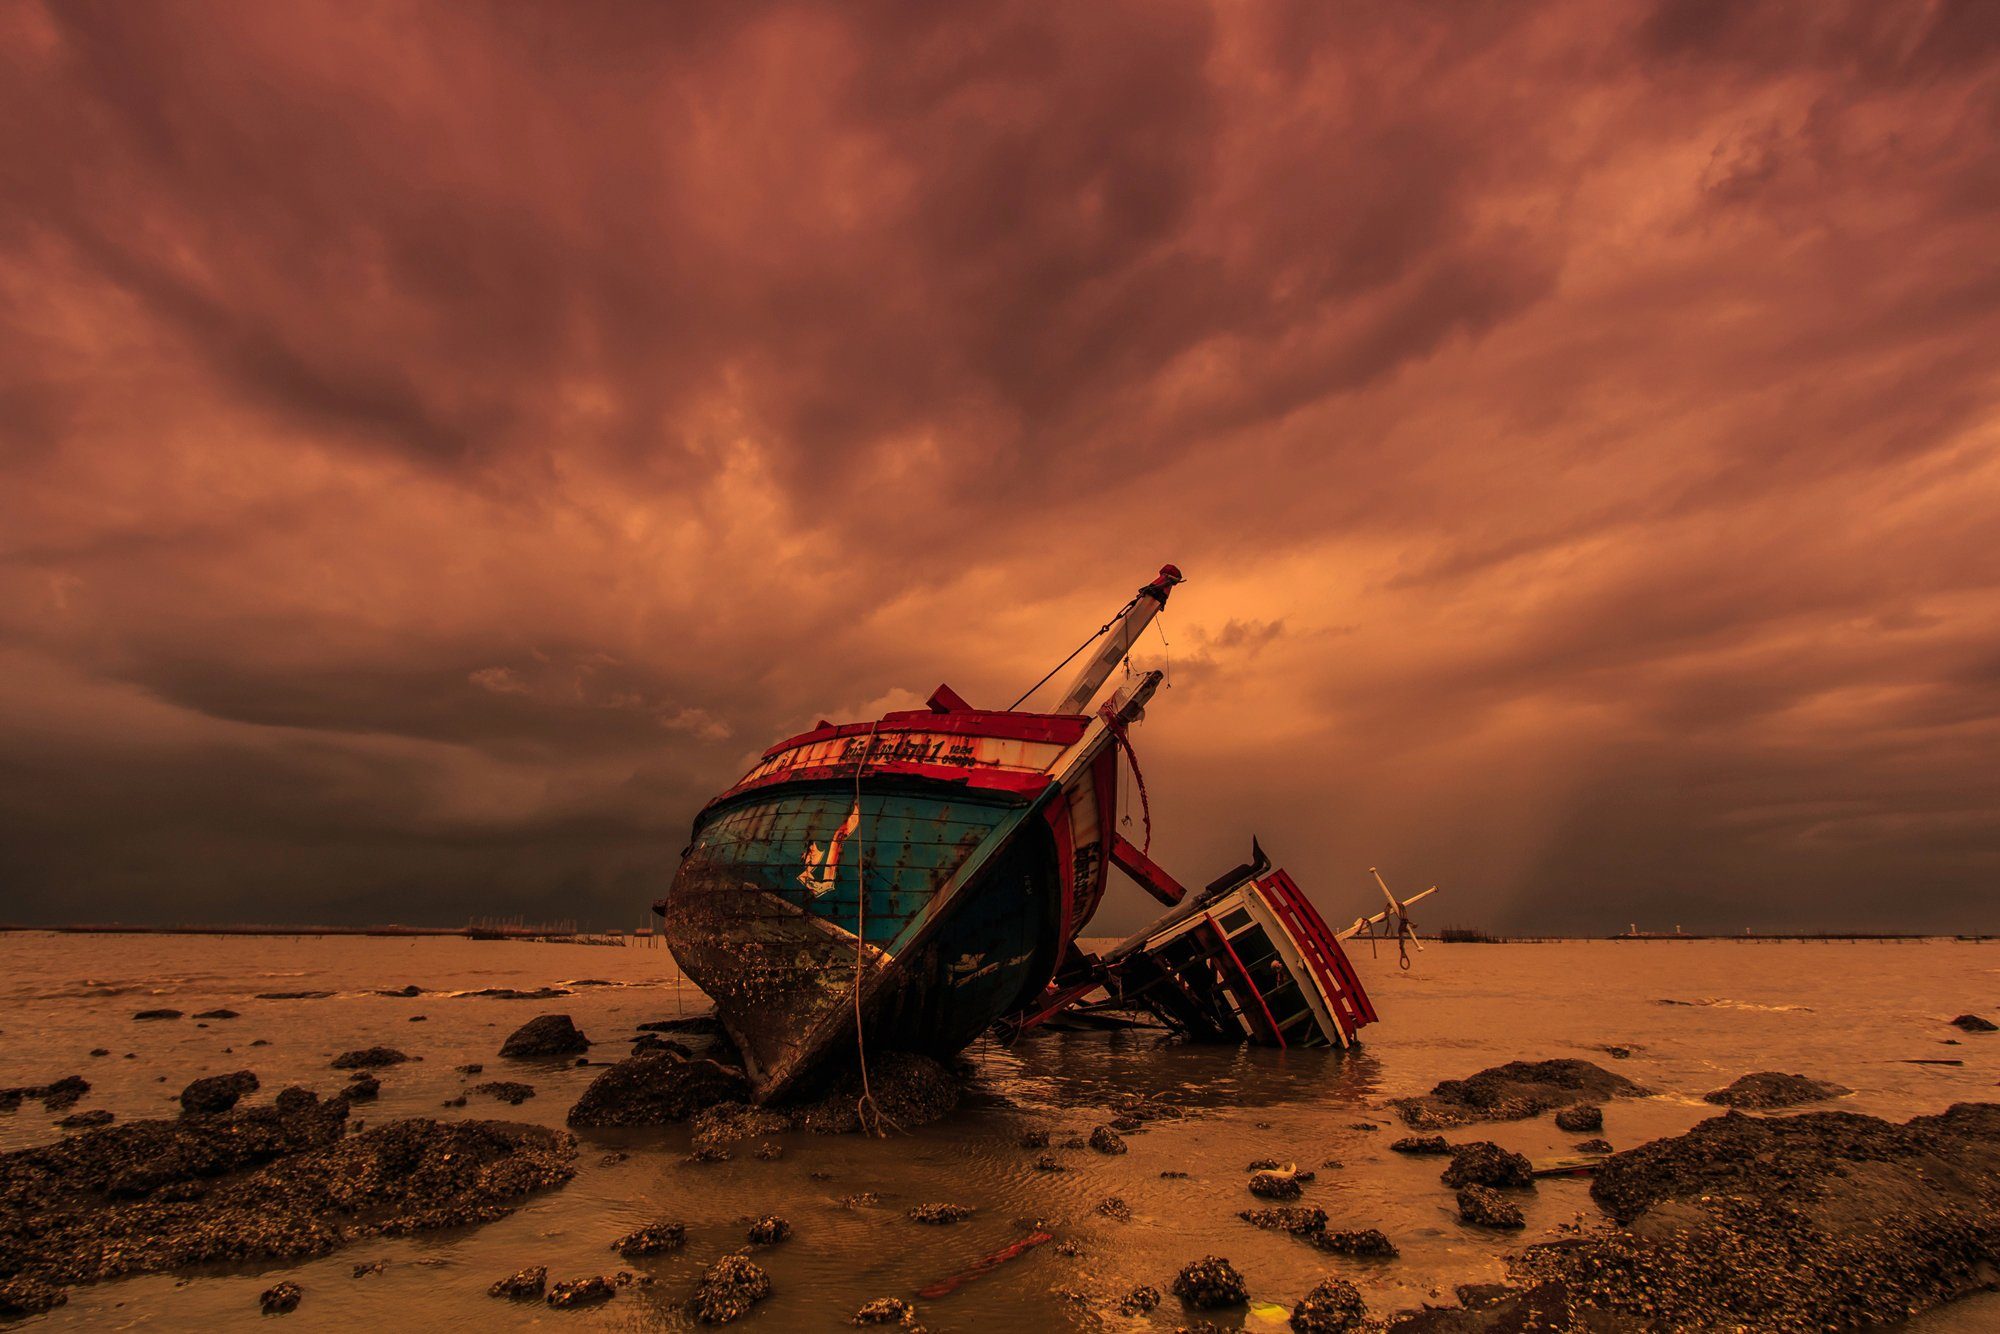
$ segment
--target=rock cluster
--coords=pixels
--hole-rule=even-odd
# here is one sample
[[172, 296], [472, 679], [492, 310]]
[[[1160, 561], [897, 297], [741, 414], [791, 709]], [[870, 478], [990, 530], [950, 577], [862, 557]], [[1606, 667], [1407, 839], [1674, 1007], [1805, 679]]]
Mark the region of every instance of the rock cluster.
[[297, 1309], [303, 1297], [302, 1289], [294, 1282], [282, 1282], [260, 1294], [260, 1308], [265, 1315], [284, 1314]]
[[765, 1216], [754, 1221], [748, 1231], [748, 1239], [752, 1244], [765, 1245], [772, 1245], [788, 1239], [792, 1233], [791, 1225], [788, 1220], [777, 1216]]
[[1088, 1146], [1101, 1154], [1112, 1155], [1120, 1155], [1128, 1152], [1128, 1147], [1122, 1137], [1108, 1125], [1098, 1125], [1089, 1133]]
[[690, 1302], [690, 1310], [696, 1319], [707, 1324], [728, 1323], [748, 1313], [754, 1305], [770, 1296], [772, 1287], [768, 1274], [759, 1266], [742, 1255], [724, 1255], [705, 1271]]
[[533, 1085], [515, 1081], [487, 1081], [472, 1087], [470, 1092], [491, 1096], [510, 1105], [516, 1106], [537, 1095]]
[[1121, 1299], [1118, 1308], [1120, 1314], [1130, 1317], [1149, 1313], [1158, 1307], [1162, 1297], [1158, 1289], [1150, 1285], [1140, 1285], [1134, 1288]]
[[2000, 1239], [2000, 1104], [1962, 1104], [1900, 1125], [1852, 1113], [1820, 1111], [1773, 1119], [1732, 1112], [1699, 1124], [1687, 1133], [1616, 1155], [1601, 1166], [1591, 1192], [1617, 1225], [1523, 1250], [1509, 1262], [1516, 1288], [1472, 1311], [1424, 1313], [1397, 1329], [1469, 1331], [1531, 1328], [1666, 1329], [1750, 1328], [1775, 1334], [1897, 1324], [1926, 1309], [1992, 1283]]
[[635, 1258], [679, 1250], [685, 1246], [687, 1234], [685, 1224], [678, 1222], [661, 1222], [647, 1225], [630, 1232], [613, 1243], [613, 1248], [626, 1258]]
[[203, 1263], [290, 1259], [322, 1254], [358, 1238], [488, 1221], [510, 1213], [529, 1192], [563, 1183], [573, 1174], [574, 1142], [566, 1134], [537, 1127], [479, 1122], [400, 1121], [348, 1135], [348, 1101], [284, 1089], [273, 1104], [228, 1113], [126, 1123], [0, 1156], [0, 1252], [14, 1277], [56, 1287]]
[[1533, 1187], [1532, 1165], [1525, 1156], [1504, 1149], [1489, 1141], [1473, 1141], [1453, 1147], [1451, 1160], [1440, 1177], [1445, 1185], [1454, 1188], [1472, 1185], [1487, 1187]]
[[1397, 1258], [1399, 1252], [1394, 1243], [1379, 1229], [1363, 1229], [1323, 1230], [1309, 1234], [1306, 1239], [1317, 1248], [1330, 1253], [1360, 1258], [1383, 1259]]
[[[647, 1052], [616, 1063], [596, 1078], [569, 1112], [569, 1125], [580, 1127], [659, 1125], [695, 1119], [697, 1147], [719, 1150], [724, 1142], [794, 1128], [822, 1134], [852, 1133], [861, 1129], [859, 1074], [842, 1073], [816, 1099], [784, 1107], [751, 1107], [749, 1084], [740, 1067], [716, 1059], [686, 1057], [674, 1052]], [[875, 1109], [884, 1120], [906, 1129], [940, 1118], [956, 1108], [963, 1081], [943, 1064], [917, 1054], [886, 1052], [871, 1060], [869, 1087]]]
[[331, 1063], [331, 1068], [339, 1070], [370, 1069], [403, 1063], [415, 1059], [396, 1049], [379, 1046], [349, 1051], [335, 1058]]
[[1360, 1327], [1366, 1316], [1366, 1306], [1359, 1292], [1352, 1283], [1337, 1278], [1323, 1281], [1312, 1289], [1295, 1307], [1290, 1318], [1291, 1328], [1299, 1334], [1345, 1334]]
[[922, 1204], [911, 1208], [906, 1215], [910, 1220], [921, 1223], [939, 1225], [959, 1222], [971, 1216], [973, 1210], [969, 1207], [954, 1203], [939, 1202]]
[[549, 1286], [546, 1298], [547, 1305], [557, 1309], [570, 1309], [600, 1304], [616, 1296], [613, 1282], [600, 1274], [577, 1280], [561, 1281]]
[[506, 1039], [499, 1051], [500, 1057], [514, 1059], [540, 1058], [575, 1055], [586, 1051], [591, 1044], [567, 1014], [548, 1014], [535, 1017], [519, 1028]]
[[1173, 1293], [1189, 1305], [1199, 1309], [1212, 1309], [1246, 1304], [1248, 1299], [1247, 1286], [1242, 1276], [1226, 1258], [1210, 1255], [1190, 1263], [1179, 1271], [1172, 1286]]
[[1815, 1080], [1802, 1075], [1768, 1071], [1745, 1075], [1726, 1087], [1703, 1095], [1708, 1103], [1734, 1108], [1766, 1110], [1789, 1107], [1851, 1094], [1852, 1090], [1838, 1084]]
[[489, 1296], [519, 1300], [537, 1300], [541, 1298], [546, 1286], [547, 1271], [545, 1267], [533, 1266], [518, 1271], [512, 1275], [494, 1282], [488, 1289]]
[[1238, 1217], [1262, 1229], [1284, 1231], [1297, 1236], [1323, 1231], [1329, 1219], [1324, 1209], [1317, 1206], [1300, 1206], [1294, 1205], [1247, 1209], [1239, 1212]]
[[26, 1099], [36, 1099], [41, 1101], [45, 1110], [52, 1111], [65, 1110], [75, 1104], [92, 1086], [80, 1076], [68, 1075], [44, 1085], [12, 1087], [0, 1090], [0, 1112], [14, 1111]]
[[749, 1086], [743, 1072], [710, 1060], [690, 1060], [671, 1053], [648, 1053], [619, 1062], [599, 1074], [568, 1113], [568, 1123], [575, 1127], [618, 1127], [668, 1124], [683, 1121], [701, 1110], [725, 1101], [748, 1102]]
[[1497, 1191], [1481, 1185], [1468, 1185], [1458, 1190], [1456, 1197], [1460, 1220], [1471, 1224], [1498, 1229], [1520, 1229], [1525, 1227], [1525, 1220], [1520, 1209]]
[[1559, 1109], [1556, 1113], [1554, 1120], [1556, 1127], [1564, 1132], [1589, 1134], [1603, 1129], [1603, 1109], [1596, 1104], [1579, 1104]]
[[849, 1323], [858, 1327], [891, 1324], [914, 1326], [916, 1318], [916, 1310], [909, 1302], [893, 1297], [881, 1297], [870, 1300], [857, 1310]]
[[1523, 1120], [1577, 1102], [1600, 1102], [1613, 1097], [1645, 1096], [1647, 1092], [1627, 1079], [1585, 1060], [1566, 1059], [1535, 1062], [1513, 1062], [1484, 1070], [1466, 1079], [1441, 1081], [1426, 1095], [1394, 1101], [1405, 1123], [1416, 1129], [1439, 1129], [1492, 1120]]
[[1296, 1172], [1270, 1171], [1257, 1171], [1250, 1176], [1247, 1184], [1250, 1192], [1262, 1198], [1282, 1200], [1296, 1200], [1303, 1194], [1303, 1186]]
[[243, 1096], [256, 1091], [260, 1086], [258, 1077], [248, 1069], [230, 1073], [198, 1078], [187, 1085], [178, 1097], [184, 1115], [209, 1115], [227, 1112], [234, 1108]]
[[1408, 1155], [1444, 1155], [1451, 1152], [1451, 1144], [1442, 1135], [1430, 1135], [1426, 1136], [1407, 1136], [1392, 1142], [1388, 1147], [1395, 1152]]

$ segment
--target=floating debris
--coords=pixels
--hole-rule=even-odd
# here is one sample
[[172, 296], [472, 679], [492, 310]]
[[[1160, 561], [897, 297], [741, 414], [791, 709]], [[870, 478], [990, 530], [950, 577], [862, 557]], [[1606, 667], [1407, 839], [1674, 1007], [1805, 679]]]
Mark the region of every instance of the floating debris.
[[1054, 1240], [1053, 1233], [1038, 1226], [1025, 1237], [982, 1258], [966, 1269], [918, 1290], [918, 1296], [927, 1299], [941, 1298], [949, 1295], [968, 1283], [1039, 1246]]

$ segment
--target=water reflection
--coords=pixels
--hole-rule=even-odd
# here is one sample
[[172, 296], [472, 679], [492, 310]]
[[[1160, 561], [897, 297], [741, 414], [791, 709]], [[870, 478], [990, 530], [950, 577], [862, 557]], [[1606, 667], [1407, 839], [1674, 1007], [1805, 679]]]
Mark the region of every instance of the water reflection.
[[1043, 1031], [1024, 1035], [1011, 1046], [982, 1042], [968, 1053], [979, 1071], [981, 1085], [1023, 1108], [1055, 1109], [1108, 1104], [1133, 1094], [1158, 1095], [1162, 1101], [1191, 1110], [1234, 1109], [1296, 1103], [1361, 1105], [1376, 1092], [1382, 1067], [1367, 1049], [1275, 1049], [1194, 1045], [1167, 1039], [1152, 1029], [1074, 1032]]

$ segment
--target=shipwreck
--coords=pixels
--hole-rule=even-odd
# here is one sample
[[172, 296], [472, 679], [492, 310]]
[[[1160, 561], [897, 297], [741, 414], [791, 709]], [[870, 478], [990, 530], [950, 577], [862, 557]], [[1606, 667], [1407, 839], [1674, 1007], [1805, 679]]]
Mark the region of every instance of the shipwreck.
[[[1042, 1024], [1119, 1012], [1144, 1016], [1190, 1038], [1276, 1045], [1347, 1045], [1376, 1015], [1339, 942], [1384, 925], [1404, 948], [1416, 939], [1404, 904], [1388, 895], [1388, 909], [1336, 933], [1259, 847], [1251, 861], [1192, 894], [1116, 828], [1121, 782], [1138, 768], [1128, 733], [1161, 684], [1159, 671], [1133, 677], [1092, 706], [1183, 576], [1169, 564], [1063, 664], [1083, 659], [1049, 711], [976, 709], [942, 684], [921, 710], [895, 711], [869, 721], [820, 724], [769, 748], [745, 776], [702, 808], [668, 895], [654, 905], [672, 952], [739, 1047], [757, 1101], [783, 1098], [854, 1051], [903, 1050], [947, 1058], [994, 1025], [1011, 1036]], [[1113, 867], [1171, 910], [1149, 928], [1098, 957], [1075, 944], [1101, 903]]]

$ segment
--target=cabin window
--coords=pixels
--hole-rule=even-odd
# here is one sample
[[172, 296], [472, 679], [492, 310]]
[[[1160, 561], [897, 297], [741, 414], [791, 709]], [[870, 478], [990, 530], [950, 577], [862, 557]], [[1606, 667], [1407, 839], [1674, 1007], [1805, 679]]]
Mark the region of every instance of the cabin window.
[[1251, 921], [1249, 914], [1241, 908], [1227, 914], [1219, 919], [1219, 923], [1225, 934], [1233, 934], [1249, 925]]

